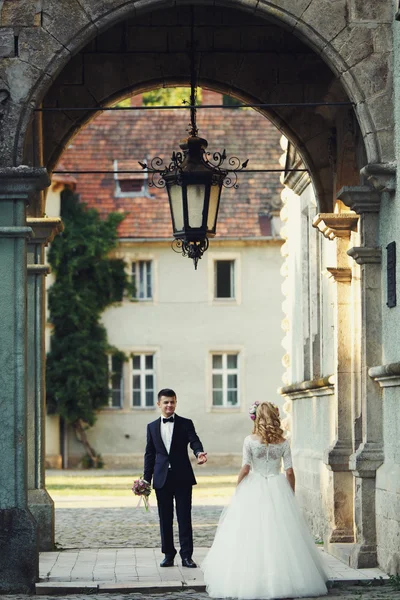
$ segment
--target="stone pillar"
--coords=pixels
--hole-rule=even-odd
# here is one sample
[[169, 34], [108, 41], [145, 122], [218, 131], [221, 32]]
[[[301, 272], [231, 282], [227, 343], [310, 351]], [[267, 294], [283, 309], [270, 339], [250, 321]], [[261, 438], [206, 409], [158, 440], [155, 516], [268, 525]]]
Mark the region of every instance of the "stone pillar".
[[39, 535], [38, 542], [40, 551], [49, 551], [54, 549], [54, 503], [45, 488], [45, 354], [44, 338], [46, 305], [45, 300], [45, 277], [50, 269], [45, 265], [44, 248], [63, 228], [60, 218], [27, 218], [27, 225], [32, 228], [34, 236], [28, 243], [28, 260], [27, 271], [28, 275], [27, 324], [27, 371], [29, 383], [27, 393], [28, 403], [27, 407], [28, 481], [28, 506], [39, 527]]
[[352, 375], [351, 348], [351, 270], [347, 253], [349, 246], [351, 232], [357, 228], [358, 215], [350, 213], [324, 213], [316, 216], [312, 225], [319, 229], [325, 237], [333, 241], [336, 246], [336, 265], [327, 269], [335, 282], [336, 299], [335, 304], [336, 313], [335, 318], [335, 394], [336, 398], [335, 423], [335, 442], [325, 451], [324, 462], [332, 472], [332, 482], [333, 490], [332, 507], [333, 521], [331, 530], [326, 543], [348, 543], [354, 541], [353, 500], [353, 478], [349, 465], [349, 458], [353, 451], [352, 437], [351, 382]]
[[378, 246], [378, 233], [380, 198], [380, 193], [367, 186], [343, 187], [337, 195], [344, 203], [360, 215], [359, 229], [361, 246], [352, 248], [347, 252], [361, 268], [361, 342], [360, 346], [361, 414], [361, 432], [362, 440], [350, 458], [350, 464], [355, 480], [354, 514], [356, 534], [355, 544], [350, 555], [350, 565], [357, 568], [374, 567], [377, 563], [375, 508], [375, 491], [376, 471], [383, 462], [383, 430], [381, 391], [378, 384], [370, 378], [368, 372], [369, 368], [382, 363], [381, 322], [381, 250]]
[[38, 577], [38, 536], [37, 525], [28, 508], [27, 501], [27, 284], [26, 260], [27, 240], [32, 234], [31, 228], [26, 225], [26, 206], [30, 195], [36, 191], [44, 188], [50, 183], [45, 169], [22, 167], [0, 169], [0, 312], [1, 316], [0, 335], [0, 446], [1, 450], [0, 473], [0, 592], [31, 592]]

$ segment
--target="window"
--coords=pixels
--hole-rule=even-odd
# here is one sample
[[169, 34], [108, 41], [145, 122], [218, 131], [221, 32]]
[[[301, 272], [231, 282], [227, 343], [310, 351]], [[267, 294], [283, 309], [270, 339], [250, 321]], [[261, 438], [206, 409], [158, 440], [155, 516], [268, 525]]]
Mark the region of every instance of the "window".
[[148, 184], [148, 176], [146, 171], [140, 172], [134, 172], [139, 170], [137, 162], [130, 160], [114, 160], [114, 170], [115, 192], [115, 197], [133, 197], [138, 196], [145, 197], [149, 197]]
[[151, 408], [155, 406], [155, 358], [154, 354], [134, 354], [132, 357], [132, 407]]
[[151, 300], [153, 296], [152, 287], [152, 261], [149, 260], [141, 261], [132, 262], [132, 283], [134, 287], [134, 298], [142, 301], [147, 300]]
[[235, 283], [234, 279], [235, 267], [235, 260], [217, 260], [214, 262], [215, 276], [215, 287], [214, 294], [215, 298], [235, 298]]
[[238, 374], [238, 353], [216, 353], [212, 355], [212, 405], [215, 407], [231, 407], [239, 405]]
[[120, 192], [124, 194], [134, 193], [138, 194], [142, 191], [144, 184], [143, 178], [138, 179], [119, 179]]
[[109, 393], [108, 408], [122, 408], [123, 404], [123, 360], [118, 356], [108, 356], [109, 364]]

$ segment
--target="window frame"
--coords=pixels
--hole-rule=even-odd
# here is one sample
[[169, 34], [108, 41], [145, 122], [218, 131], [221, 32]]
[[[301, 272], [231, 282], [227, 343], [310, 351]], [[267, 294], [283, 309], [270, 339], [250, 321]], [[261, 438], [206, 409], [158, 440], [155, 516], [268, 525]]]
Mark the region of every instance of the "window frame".
[[[223, 259], [216, 258], [214, 261], [214, 300], [219, 301], [229, 301], [236, 300], [236, 279], [235, 275], [236, 269], [236, 263], [235, 259], [221, 258]], [[218, 280], [218, 271], [217, 264], [222, 262], [226, 263], [230, 263], [230, 286], [231, 296], [217, 296]]]
[[114, 171], [115, 191], [114, 195], [116, 198], [137, 197], [144, 197], [151, 198], [152, 196], [149, 191], [148, 179], [148, 175], [147, 171], [143, 170], [143, 182], [140, 191], [134, 192], [126, 192], [122, 191], [120, 184], [120, 180], [118, 176], [118, 161], [116, 158], [113, 162]]
[[[211, 410], [236, 410], [241, 411], [241, 351], [237, 349], [225, 349], [223, 350], [214, 350], [210, 351], [210, 404]], [[237, 387], [232, 389], [236, 389], [237, 397], [237, 404], [229, 404], [227, 399], [229, 389], [227, 383], [229, 374], [234, 374], [237, 378]], [[214, 390], [213, 377], [215, 373], [217, 375], [222, 374], [222, 405], [214, 404]], [[235, 369], [228, 369], [227, 364], [227, 359], [228, 355], [235, 355], [237, 358], [237, 365]], [[222, 355], [222, 369], [213, 367], [213, 357], [216, 355]]]
[[[148, 350], [148, 351], [137, 350], [131, 353], [129, 361], [130, 383], [130, 402], [129, 400], [130, 409], [135, 410], [155, 410], [157, 401], [156, 397], [157, 381], [157, 356], [155, 351]], [[153, 376], [153, 403], [150, 407], [146, 405], [146, 375], [150, 374]], [[136, 377], [139, 373], [140, 379], [140, 405], [134, 405], [134, 393], [135, 391], [133, 379], [136, 374]], [[153, 356], [153, 365], [152, 369], [146, 369], [145, 360], [146, 356]], [[134, 356], [140, 356], [140, 363], [141, 361], [140, 369], [135, 369], [133, 362]]]
[[[131, 266], [130, 273], [131, 281], [135, 280], [136, 295], [132, 295], [132, 300], [139, 302], [154, 302], [154, 278], [155, 264], [153, 258], [132, 258], [130, 262]], [[139, 281], [139, 287], [140, 285], [140, 264], [142, 263], [146, 264], [149, 263], [150, 265], [150, 278], [151, 296], [141, 298], [138, 294], [140, 289], [136, 287], [136, 282]], [[135, 277], [133, 277], [133, 268], [135, 265]], [[146, 271], [145, 277], [147, 280], [147, 266]], [[147, 281], [145, 287], [148, 287]]]
[[[224, 251], [218, 252], [208, 252], [208, 296], [210, 305], [219, 306], [224, 306], [240, 305], [242, 300], [241, 295], [241, 253], [237, 252], [228, 252]], [[233, 285], [234, 283], [233, 297], [223, 298], [219, 298], [215, 296], [216, 290], [216, 261], [232, 261], [234, 264]]]

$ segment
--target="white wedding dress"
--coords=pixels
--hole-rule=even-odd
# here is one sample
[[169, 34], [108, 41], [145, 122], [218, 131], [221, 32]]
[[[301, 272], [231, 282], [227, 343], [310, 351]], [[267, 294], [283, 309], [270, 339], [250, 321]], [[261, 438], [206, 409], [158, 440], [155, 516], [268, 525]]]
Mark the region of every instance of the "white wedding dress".
[[249, 435], [244, 441], [243, 452], [243, 464], [250, 465], [251, 470], [236, 489], [230, 504], [222, 513], [213, 544], [201, 566], [208, 594], [213, 598], [236, 598], [246, 600], [305, 597], [327, 594], [326, 582], [327, 578], [317, 549], [295, 500], [292, 490], [281, 470], [282, 458], [285, 470], [292, 466], [289, 441], [266, 445]]

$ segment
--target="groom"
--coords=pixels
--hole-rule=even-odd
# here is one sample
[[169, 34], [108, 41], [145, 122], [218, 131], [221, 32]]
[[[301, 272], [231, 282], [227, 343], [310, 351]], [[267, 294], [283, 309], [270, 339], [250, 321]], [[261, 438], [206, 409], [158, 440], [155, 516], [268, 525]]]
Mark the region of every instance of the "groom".
[[196, 568], [196, 563], [192, 560], [193, 546], [193, 541], [191, 517], [192, 487], [196, 482], [188, 454], [187, 447], [189, 443], [197, 459], [198, 465], [207, 462], [207, 456], [197, 435], [192, 421], [175, 414], [177, 402], [175, 391], [168, 389], [162, 389], [158, 394], [158, 405], [161, 411], [161, 417], [147, 426], [147, 441], [144, 460], [144, 479], [150, 483], [153, 477], [153, 487], [156, 492], [160, 524], [162, 548], [165, 558], [160, 564], [161, 567], [173, 567], [176, 553], [173, 538], [173, 498], [175, 500], [179, 531], [180, 551], [183, 567]]

